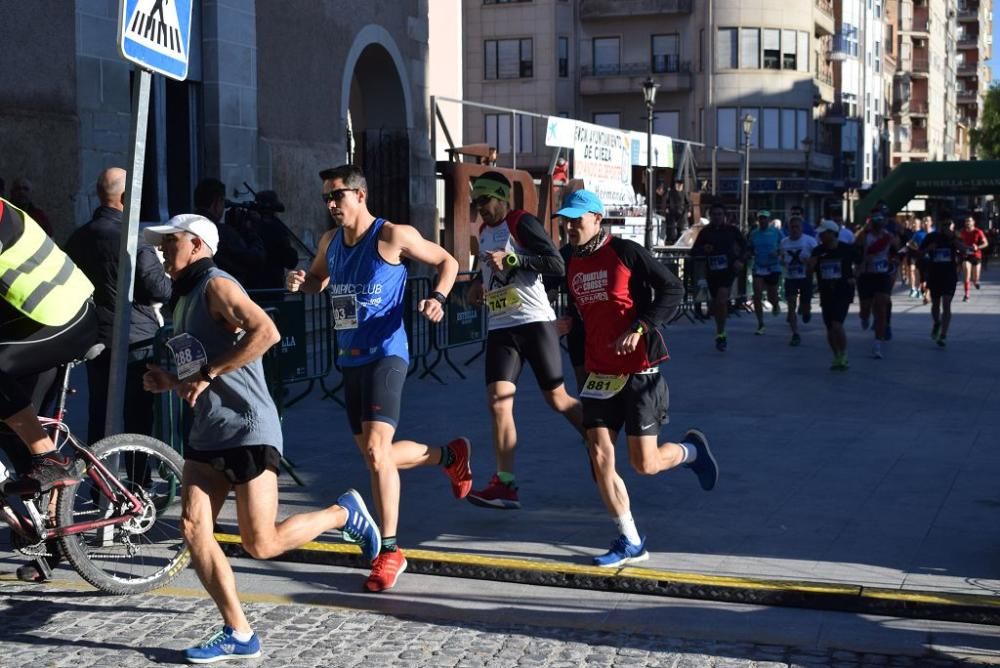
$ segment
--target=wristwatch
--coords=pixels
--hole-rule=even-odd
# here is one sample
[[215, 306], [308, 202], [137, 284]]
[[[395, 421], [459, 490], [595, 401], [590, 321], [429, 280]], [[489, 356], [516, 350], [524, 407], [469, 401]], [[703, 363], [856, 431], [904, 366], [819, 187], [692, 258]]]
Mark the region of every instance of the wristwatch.
[[209, 366], [207, 363], [202, 365], [199, 372], [202, 379], [210, 383], [214, 380], [217, 376], [212, 375], [209, 371]]

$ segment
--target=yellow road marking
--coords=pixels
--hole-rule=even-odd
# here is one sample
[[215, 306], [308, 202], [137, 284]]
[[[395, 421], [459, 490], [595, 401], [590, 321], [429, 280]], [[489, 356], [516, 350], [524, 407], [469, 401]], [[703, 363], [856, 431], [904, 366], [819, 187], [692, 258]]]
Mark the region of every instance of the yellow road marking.
[[[496, 556], [487, 556], [416, 549], [407, 549], [407, 558], [463, 566], [471, 566], [601, 578], [625, 578], [631, 580], [684, 585], [830, 596], [858, 597], [890, 602], [928, 604], [948, 606], [979, 606], [1000, 608], [1000, 596], [899, 590], [866, 587], [859, 585], [790, 580], [776, 580], [678, 572], [645, 568], [625, 567], [621, 569], [611, 569], [552, 561], [545, 561]], [[356, 545], [322, 542], [311, 542], [301, 546], [300, 551], [353, 555], [360, 555], [360, 548]], [[241, 544], [240, 536], [231, 534], [214, 534], [220, 543]]]

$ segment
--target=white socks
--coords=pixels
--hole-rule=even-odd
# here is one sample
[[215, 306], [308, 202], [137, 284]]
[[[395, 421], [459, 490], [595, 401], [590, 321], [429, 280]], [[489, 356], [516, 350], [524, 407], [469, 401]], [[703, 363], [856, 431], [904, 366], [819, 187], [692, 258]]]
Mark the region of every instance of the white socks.
[[684, 453], [684, 457], [681, 463], [684, 464], [689, 464], [693, 462], [697, 459], [697, 449], [693, 445], [681, 442], [683, 443], [677, 443]]
[[252, 638], [254, 634], [252, 630], [249, 632], [239, 632], [234, 629], [232, 633], [233, 637], [238, 641], [242, 643], [246, 643]]
[[632, 514], [628, 512], [623, 515], [615, 519], [616, 524], [620, 534], [624, 536], [631, 544], [636, 545], [640, 544], [641, 540], [638, 533]]

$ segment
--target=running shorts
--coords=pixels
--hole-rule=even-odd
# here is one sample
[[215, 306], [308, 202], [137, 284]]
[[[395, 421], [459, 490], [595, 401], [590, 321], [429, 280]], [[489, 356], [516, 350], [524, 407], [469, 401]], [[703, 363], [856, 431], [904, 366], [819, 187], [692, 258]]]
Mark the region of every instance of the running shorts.
[[500, 381], [517, 382], [525, 361], [529, 363], [542, 391], [551, 391], [564, 383], [562, 368], [562, 357], [558, 339], [558, 334], [554, 321], [542, 321], [529, 323], [488, 331], [486, 343], [486, 381], [488, 385]]
[[801, 297], [802, 301], [810, 300], [812, 292], [811, 278], [795, 278], [797, 279], [786, 278], [784, 284], [784, 290], [787, 301], [794, 297]]
[[723, 271], [707, 271], [707, 282], [710, 295], [714, 301], [718, 289], [731, 289], [736, 274], [731, 270], [725, 270]]
[[841, 285], [831, 291], [826, 291], [822, 292], [820, 297], [821, 305], [821, 310], [824, 323], [828, 329], [833, 322], [842, 323], [845, 321], [849, 309], [854, 297], [854, 288], [848, 285]]
[[858, 278], [857, 285], [857, 291], [860, 300], [865, 301], [871, 300], [875, 294], [891, 294], [894, 280], [892, 274], [865, 273]]
[[383, 422], [398, 427], [403, 387], [408, 371], [408, 364], [402, 358], [395, 356], [388, 356], [362, 366], [343, 368], [344, 391], [346, 410], [353, 435], [363, 434], [362, 422]]
[[616, 435], [624, 425], [626, 436], [657, 436], [661, 426], [669, 421], [669, 392], [666, 382], [658, 371], [653, 373], [632, 374], [625, 386], [618, 394], [607, 399], [582, 398], [583, 424], [585, 429], [606, 428]]
[[282, 454], [271, 445], [259, 445], [241, 446], [217, 450], [198, 450], [184, 445], [184, 459], [207, 464], [217, 471], [224, 474], [227, 480], [234, 485], [245, 484], [262, 474], [265, 470], [270, 469], [278, 473]]
[[957, 284], [957, 280], [927, 280], [927, 286], [932, 298], [939, 298], [945, 296], [952, 297], [955, 295]]
[[782, 275], [780, 271], [768, 274], [762, 275], [753, 275], [754, 280], [761, 279], [766, 286], [777, 286], [779, 283]]

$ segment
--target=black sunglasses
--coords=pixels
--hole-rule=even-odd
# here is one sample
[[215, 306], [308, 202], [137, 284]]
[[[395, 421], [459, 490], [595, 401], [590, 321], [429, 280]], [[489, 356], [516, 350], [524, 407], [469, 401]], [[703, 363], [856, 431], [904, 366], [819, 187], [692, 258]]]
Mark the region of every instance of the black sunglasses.
[[324, 202], [328, 203], [333, 202], [339, 204], [346, 192], [357, 192], [359, 188], [340, 188], [342, 189], [337, 189], [327, 192], [322, 195]]
[[492, 198], [487, 195], [482, 195], [477, 197], [472, 200], [473, 205], [477, 207], [481, 207], [487, 204]]

